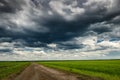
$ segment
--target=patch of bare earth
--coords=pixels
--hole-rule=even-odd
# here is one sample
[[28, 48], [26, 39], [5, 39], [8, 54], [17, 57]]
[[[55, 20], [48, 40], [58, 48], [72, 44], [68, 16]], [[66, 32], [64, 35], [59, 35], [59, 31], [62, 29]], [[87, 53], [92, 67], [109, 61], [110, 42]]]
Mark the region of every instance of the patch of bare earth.
[[61, 71], [54, 69], [46, 67], [45, 66], [34, 63], [32, 64], [28, 67], [19, 75], [14, 78], [10, 78], [9, 80], [103, 80], [99, 78], [96, 78], [84, 75], [78, 75], [66, 72]]

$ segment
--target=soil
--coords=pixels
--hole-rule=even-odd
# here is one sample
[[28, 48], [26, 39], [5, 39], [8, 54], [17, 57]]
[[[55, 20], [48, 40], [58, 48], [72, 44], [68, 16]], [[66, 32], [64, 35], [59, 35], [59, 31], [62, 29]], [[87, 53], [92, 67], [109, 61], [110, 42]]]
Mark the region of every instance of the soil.
[[42, 65], [34, 63], [33, 63], [29, 66], [22, 72], [20, 74], [13, 78], [9, 78], [8, 80], [103, 80], [100, 78], [92, 77], [84, 75], [79, 75], [75, 74], [62, 71], [46, 67]]

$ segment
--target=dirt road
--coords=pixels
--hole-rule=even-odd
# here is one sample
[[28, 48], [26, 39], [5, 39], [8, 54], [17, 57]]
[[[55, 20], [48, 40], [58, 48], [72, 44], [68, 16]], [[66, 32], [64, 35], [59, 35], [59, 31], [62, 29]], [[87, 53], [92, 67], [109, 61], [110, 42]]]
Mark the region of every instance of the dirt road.
[[32, 64], [23, 71], [20, 75], [16, 76], [17, 77], [11, 80], [102, 80], [98, 78], [88, 77], [90, 76], [86, 76], [80, 75], [82, 76], [78, 75], [80, 76], [70, 73], [68, 73], [60, 71], [46, 67], [35, 63]]

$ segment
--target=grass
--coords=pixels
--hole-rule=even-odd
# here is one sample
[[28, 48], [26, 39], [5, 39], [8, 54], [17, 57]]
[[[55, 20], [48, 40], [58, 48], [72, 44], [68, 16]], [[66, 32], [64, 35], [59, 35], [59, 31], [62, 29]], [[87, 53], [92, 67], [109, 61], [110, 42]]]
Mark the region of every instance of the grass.
[[[84, 61], [46, 61], [36, 62], [42, 64], [46, 66], [58, 69], [63, 70], [70, 72], [73, 72], [74, 73], [87, 75], [95, 77], [100, 77], [104, 79], [105, 80], [120, 80], [120, 60], [88, 60]], [[1, 80], [8, 77], [12, 74], [16, 74], [19, 73], [26, 67], [31, 63], [29, 62], [0, 62], [0, 80]]]
[[39, 62], [39, 63], [44, 65], [50, 67], [63, 70], [76, 73], [79, 74], [83, 74], [92, 76], [104, 78], [102, 79], [107, 80], [120, 80], [120, 60], [90, 60], [90, 61], [88, 60], [86, 61], [53, 61]]
[[0, 80], [2, 80], [8, 77], [12, 74], [16, 74], [20, 72], [22, 71], [20, 70], [22, 70], [30, 64], [29, 62], [0, 62]]

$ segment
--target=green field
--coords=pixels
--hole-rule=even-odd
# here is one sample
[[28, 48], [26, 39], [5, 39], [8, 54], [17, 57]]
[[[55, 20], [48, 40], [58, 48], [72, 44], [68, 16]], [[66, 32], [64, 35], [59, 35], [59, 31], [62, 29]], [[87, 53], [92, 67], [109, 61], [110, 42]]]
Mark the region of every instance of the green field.
[[[46, 66], [58, 69], [63, 70], [70, 72], [73, 72], [74, 73], [87, 75], [95, 77], [100, 77], [104, 79], [105, 80], [120, 80], [120, 60], [89, 60], [83, 61], [79, 60], [81, 61], [45, 61], [35, 62], [41, 64], [42, 64]], [[0, 62], [0, 80], [4, 79], [2, 78], [6, 78], [8, 77], [12, 74], [17, 74], [19, 73], [29, 65], [30, 65], [30, 62]]]
[[8, 77], [13, 74], [17, 74], [22, 71], [22, 70], [30, 64], [29, 62], [0, 62], [0, 80], [4, 80], [3, 79]]
[[102, 79], [107, 80], [120, 80], [120, 60], [93, 60], [89, 61], [53, 61], [39, 62], [39, 63], [44, 65], [50, 67], [63, 70], [76, 73], [79, 74], [83, 74], [92, 76], [104, 78]]

